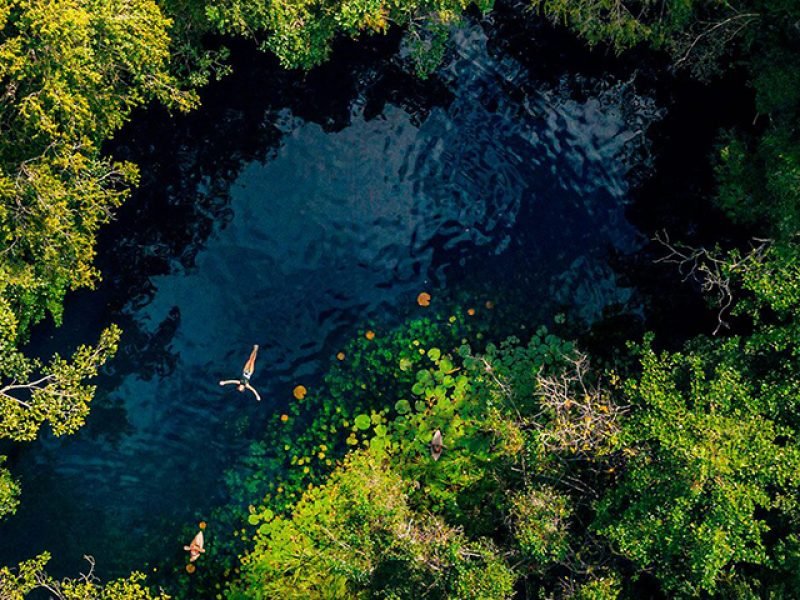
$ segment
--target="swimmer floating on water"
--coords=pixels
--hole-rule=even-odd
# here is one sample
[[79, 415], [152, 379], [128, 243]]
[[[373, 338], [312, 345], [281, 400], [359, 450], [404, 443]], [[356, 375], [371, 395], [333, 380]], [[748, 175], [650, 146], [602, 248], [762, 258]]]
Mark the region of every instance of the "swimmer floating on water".
[[188, 546], [183, 547], [185, 551], [189, 552], [190, 559], [189, 557], [190, 562], [194, 562], [199, 558], [202, 553], [205, 553], [204, 544], [204, 539], [202, 531], [199, 531]]
[[254, 387], [250, 385], [250, 379], [254, 372], [255, 362], [259, 346], [254, 344], [251, 354], [244, 367], [241, 380], [228, 380], [220, 381], [218, 385], [223, 386], [233, 384], [237, 385], [237, 389], [239, 392], [243, 392], [247, 389], [253, 393], [259, 402], [261, 399], [260, 395]]

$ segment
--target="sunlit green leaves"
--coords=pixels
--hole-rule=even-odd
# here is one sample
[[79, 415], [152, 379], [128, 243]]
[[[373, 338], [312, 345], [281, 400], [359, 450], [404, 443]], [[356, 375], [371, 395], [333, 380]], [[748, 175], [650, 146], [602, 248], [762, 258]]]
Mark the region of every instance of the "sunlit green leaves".
[[226, 0], [206, 4], [204, 21], [199, 23], [198, 27], [211, 27], [218, 31], [258, 38], [266, 37], [261, 46], [274, 53], [285, 67], [309, 69], [328, 59], [333, 41], [338, 34], [355, 38], [365, 33], [384, 33], [393, 25], [407, 26], [407, 45], [417, 72], [425, 77], [439, 64], [452, 26], [458, 22], [462, 13], [471, 5], [482, 11], [489, 11], [492, 1], [482, 0], [468, 2], [453, 0], [387, 2], [383, 0], [345, 0], [330, 5], [318, 0], [290, 0], [286, 2], [266, 4], [244, 0]]
[[23, 562], [15, 570], [7, 567], [0, 568], [0, 597], [6, 600], [22, 600], [38, 593], [60, 600], [169, 600], [169, 596], [162, 592], [153, 592], [145, 585], [145, 575], [135, 572], [126, 578], [116, 580], [103, 584], [99, 582], [94, 572], [94, 559], [87, 559], [91, 562], [85, 574], [73, 579], [58, 580], [49, 575], [45, 569], [50, 559], [50, 554], [46, 552], [34, 558]]
[[571, 514], [570, 499], [547, 485], [537, 488], [531, 488], [514, 494], [511, 499], [513, 525], [512, 529], [522, 552], [538, 566], [543, 567], [553, 561], [563, 560], [567, 555], [569, 548], [568, 520]]
[[343, 467], [334, 472], [325, 486], [309, 488], [294, 508], [290, 518], [276, 517], [259, 529], [254, 550], [243, 561], [243, 579], [227, 593], [230, 599], [337, 597], [365, 597], [369, 593], [387, 597], [412, 597], [422, 588], [438, 596], [460, 598], [479, 593], [480, 598], [500, 600], [510, 595], [515, 577], [497, 550], [487, 541], [470, 542], [459, 531], [433, 516], [416, 513], [409, 503], [408, 492], [411, 483], [404, 480], [370, 451], [350, 454]]
[[5, 462], [6, 456], [0, 456], [0, 519], [15, 512], [19, 502], [19, 498], [20, 489], [19, 485], [12, 477], [9, 471], [1, 465]]
[[642, 349], [642, 376], [628, 382], [627, 391], [639, 409], [628, 419], [625, 444], [637, 449], [619, 486], [610, 491], [599, 507], [597, 527], [615, 543], [621, 552], [643, 566], [651, 566], [668, 589], [685, 594], [715, 591], [725, 569], [736, 563], [765, 564], [768, 560], [764, 537], [770, 526], [760, 515], [774, 508], [782, 494], [791, 493], [800, 486], [800, 451], [794, 431], [776, 424], [758, 412], [764, 408], [758, 400], [751, 400], [752, 389], [739, 371], [724, 362], [714, 365], [709, 356], [694, 354], [657, 354], [648, 347]]
[[56, 355], [45, 368], [36, 361], [24, 361], [25, 370], [4, 374], [14, 378], [8, 383], [0, 386], [0, 437], [22, 440], [34, 440], [41, 426], [46, 423], [56, 436], [74, 432], [83, 424], [89, 409], [89, 403], [94, 395], [94, 386], [86, 384], [85, 380], [95, 376], [99, 368], [115, 353], [120, 333], [119, 329], [112, 326], [103, 333], [96, 347], [81, 346], [68, 361]]
[[193, 106], [195, 97], [180, 90], [169, 72], [169, 23], [152, 0], [119, 1], [75, 0], [48, 2], [13, 0], [4, 4], [4, 22], [0, 37], [0, 84], [4, 95], [0, 108], [0, 236], [4, 250], [0, 260], [5, 297], [17, 316], [16, 336], [24, 336], [29, 326], [49, 312], [59, 321], [64, 294], [69, 290], [92, 285], [99, 276], [93, 266], [95, 234], [127, 195], [125, 186], [138, 181], [135, 166], [100, 157], [100, 145], [126, 121], [131, 110], [155, 97], [178, 109]]

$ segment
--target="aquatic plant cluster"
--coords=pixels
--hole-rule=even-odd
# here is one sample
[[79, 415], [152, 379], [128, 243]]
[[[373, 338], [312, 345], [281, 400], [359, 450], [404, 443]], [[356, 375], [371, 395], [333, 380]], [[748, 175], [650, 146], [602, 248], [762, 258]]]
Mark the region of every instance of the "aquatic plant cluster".
[[[659, 587], [670, 595], [741, 597], [757, 581], [753, 575], [736, 574], [735, 564], [761, 565], [773, 593], [791, 597], [795, 584], [792, 562], [776, 564], [774, 551], [789, 552], [794, 536], [784, 522], [780, 541], [767, 545], [764, 533], [779, 534], [768, 511], [783, 515], [800, 482], [791, 408], [772, 412], [787, 388], [755, 387], [741, 345], [755, 341], [732, 338], [715, 350], [712, 342], [696, 340], [684, 353], [655, 352], [650, 338], [633, 348], [623, 376], [615, 369], [593, 367], [575, 345], [539, 328], [526, 344], [515, 337], [477, 352], [459, 341], [447, 353], [406, 336], [404, 327], [356, 353], [377, 379], [399, 384], [377, 410], [366, 411], [369, 394], [349, 409], [323, 401], [308, 412], [320, 414], [290, 460], [289, 475], [271, 483], [262, 503], [251, 507], [249, 522], [254, 542], [227, 592], [230, 598], [319, 597], [332, 590], [333, 596], [416, 597], [422, 589], [430, 597], [505, 598], [513, 595], [606, 598], [647, 596]], [[408, 327], [435, 332], [443, 326], [424, 318]], [[442, 435], [442, 456], [436, 461], [430, 446], [436, 431]], [[320, 456], [340, 456], [332, 471]], [[337, 416], [329, 421], [325, 405]]]
[[[755, 120], [720, 134], [712, 164], [717, 181], [711, 199], [728, 221], [742, 227], [754, 241], [697, 247], [661, 236], [662, 257], [706, 294], [716, 316], [715, 335], [686, 340], [682, 348], [662, 351], [653, 335], [631, 343], [613, 362], [587, 356], [576, 344], [541, 327], [528, 338], [489, 343], [490, 331], [478, 313], [493, 310], [491, 297], [476, 309], [438, 306], [435, 294], [420, 290], [417, 316], [391, 330], [376, 322], [331, 358], [330, 370], [319, 386], [297, 381], [289, 410], [275, 415], [267, 434], [227, 476], [231, 505], [220, 509], [189, 545], [194, 560], [164, 584], [176, 597], [263, 598], [640, 598], [645, 597], [794, 598], [800, 595], [800, 323], [800, 266], [797, 237], [800, 220], [800, 6], [793, 0], [647, 2], [635, 0], [535, 0], [525, 19], [552, 18], [589, 42], [622, 52], [644, 43], [669, 54], [673, 66], [706, 80], [732, 71], [744, 74], [754, 93]], [[204, 47], [210, 33], [254, 38], [288, 67], [310, 68], [328, 57], [333, 39], [404, 27], [410, 64], [424, 77], [445, 52], [448, 29], [468, 10], [488, 11], [490, 3], [346, 1], [332, 4], [305, 0], [280, 3], [128, 0], [0, 1], [0, 438], [30, 443], [45, 425], [57, 435], [72, 433], [84, 423], [95, 388], [87, 382], [114, 353], [120, 332], [111, 325], [94, 347], [81, 346], [70, 359], [29, 357], [23, 349], [32, 327], [49, 315], [58, 323], [67, 291], [92, 286], [99, 276], [93, 264], [96, 234], [139, 178], [135, 165], [113, 162], [100, 149], [136, 108], [154, 100], [178, 111], [197, 105], [197, 87], [227, 71], [225, 49]], [[22, 598], [38, 589], [60, 599], [167, 598], [139, 573], [103, 584], [90, 568], [78, 578], [57, 580], [46, 573], [48, 553], [0, 570], [0, 599]], [[0, 465], [0, 518], [8, 518], [18, 507], [21, 485]]]

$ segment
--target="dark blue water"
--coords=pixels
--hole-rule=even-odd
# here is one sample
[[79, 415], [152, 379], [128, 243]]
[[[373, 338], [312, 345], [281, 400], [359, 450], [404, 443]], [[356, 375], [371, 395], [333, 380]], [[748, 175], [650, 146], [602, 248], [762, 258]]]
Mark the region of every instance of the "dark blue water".
[[[190, 116], [166, 121], [150, 114], [120, 136], [115, 153], [143, 165], [143, 185], [102, 240], [100, 261], [106, 279], [99, 291], [71, 298], [62, 330], [41, 333], [35, 343], [40, 352], [91, 340], [104, 323], [119, 322], [125, 330], [119, 355], [102, 378], [88, 425], [77, 435], [62, 439], [48, 438], [15, 451], [11, 465], [23, 484], [22, 509], [0, 527], [0, 563], [10, 563], [45, 549], [53, 551], [55, 572], [79, 569], [83, 554], [95, 555], [101, 575], [161, 564], [173, 555], [176, 533], [222, 501], [222, 473], [287, 403], [295, 382], [315, 380], [340, 346], [368, 323], [389, 328], [414, 309], [417, 293], [429, 290], [441, 308], [453, 299], [494, 298], [502, 308], [534, 325], [563, 310], [576, 322], [592, 322], [610, 305], [631, 305], [632, 291], [621, 285], [609, 263], [611, 254], [632, 252], [643, 238], [625, 219], [626, 175], [643, 154], [645, 129], [660, 115], [652, 100], [638, 94], [633, 83], [610, 77], [580, 84], [582, 94], [574, 94], [576, 75], [566, 72], [554, 82], [541, 83], [509, 56], [488, 54], [484, 30], [472, 25], [456, 35], [456, 50], [432, 80], [424, 83], [402, 73], [397, 59], [382, 50], [356, 60], [344, 58], [308, 77], [282, 74], [264, 57], [239, 66], [235, 78], [212, 89], [205, 108]], [[253, 382], [265, 397], [262, 403], [217, 385], [219, 379], [237, 377], [253, 343], [262, 345]]]

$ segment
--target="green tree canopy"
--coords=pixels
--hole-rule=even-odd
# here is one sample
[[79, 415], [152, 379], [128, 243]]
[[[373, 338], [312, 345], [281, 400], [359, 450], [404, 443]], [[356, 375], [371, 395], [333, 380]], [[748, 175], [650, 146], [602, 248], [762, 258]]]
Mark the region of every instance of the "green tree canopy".
[[57, 319], [61, 316], [61, 303], [67, 290], [91, 286], [98, 277], [93, 261], [95, 235], [127, 193], [125, 183], [135, 183], [137, 176], [134, 165], [117, 163], [100, 155], [100, 147], [127, 119], [131, 110], [154, 98], [181, 109], [190, 107], [194, 97], [179, 90], [169, 71], [169, 22], [153, 1], [31, 0], [3, 0], [0, 4], [0, 236], [0, 276], [2, 297], [16, 319], [16, 324], [2, 323], [5, 330], [23, 339], [29, 326], [49, 312]]
[[[170, 71], [170, 22], [151, 0], [0, 0], [0, 439], [33, 440], [44, 423], [57, 435], [73, 432], [84, 422], [95, 387], [85, 383], [115, 351], [120, 332], [113, 327], [105, 331], [95, 347], [81, 346], [71, 358], [55, 356], [48, 361], [30, 358], [21, 349], [31, 327], [49, 313], [58, 323], [66, 291], [94, 285], [99, 275], [93, 264], [96, 233], [128, 194], [126, 186], [137, 181], [136, 167], [101, 156], [101, 145], [127, 120], [132, 109], [155, 99], [182, 110], [195, 104], [195, 95], [182, 91]], [[13, 511], [12, 493], [3, 493], [1, 513]], [[14, 487], [5, 476], [3, 490], [14, 491]]]
[[90, 568], [88, 572], [76, 578], [55, 579], [46, 572], [45, 568], [51, 557], [46, 552], [34, 558], [23, 562], [15, 570], [7, 567], [0, 568], [0, 597], [6, 600], [23, 600], [36, 592], [43, 593], [53, 600], [169, 600], [169, 596], [161, 592], [153, 594], [144, 584], [144, 574], [134, 573], [128, 577], [101, 584], [94, 574], [94, 560], [88, 557]]

